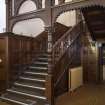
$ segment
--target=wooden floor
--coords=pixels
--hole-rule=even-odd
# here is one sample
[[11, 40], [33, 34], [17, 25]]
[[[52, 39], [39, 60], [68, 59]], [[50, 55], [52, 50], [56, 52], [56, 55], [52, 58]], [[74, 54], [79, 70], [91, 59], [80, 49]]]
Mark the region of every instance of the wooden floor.
[[0, 102], [0, 105], [9, 105], [9, 104], [2, 102]]
[[59, 97], [58, 98], [56, 101], [56, 105], [105, 105], [105, 84], [101, 85], [103, 84], [99, 85], [86, 85], [81, 87], [74, 92], [71, 93], [69, 92]]
[[[85, 85], [79, 88], [75, 91], [71, 93], [70, 92], [66, 93], [63, 95], [59, 97], [58, 98], [56, 101], [56, 105], [105, 105], [105, 84], [101, 85]], [[8, 105], [8, 104], [0, 102], [0, 105]]]

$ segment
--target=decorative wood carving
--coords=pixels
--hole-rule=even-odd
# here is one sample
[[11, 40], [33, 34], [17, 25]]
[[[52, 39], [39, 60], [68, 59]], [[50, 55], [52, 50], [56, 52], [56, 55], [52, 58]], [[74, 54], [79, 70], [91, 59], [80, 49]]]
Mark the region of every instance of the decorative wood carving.
[[[15, 3], [14, 6], [16, 7], [15, 10], [15, 15], [18, 15], [19, 10], [21, 6], [26, 0], [15, 0], [14, 3]], [[39, 9], [39, 7], [38, 0], [32, 0], [36, 5], [37, 9]]]
[[[56, 21], [57, 17], [64, 12], [74, 10], [85, 8], [87, 8], [93, 6], [98, 6], [105, 7], [105, 1], [103, 0], [83, 0], [75, 1], [68, 3], [70, 2], [63, 4], [61, 3], [65, 2], [63, 0], [58, 2], [61, 2], [60, 5], [54, 6], [50, 6], [52, 5], [51, 2], [49, 8], [41, 9], [41, 3], [42, 1], [40, 0], [38, 3], [38, 0], [32, 0], [36, 3], [37, 7], [39, 10], [31, 12], [32, 13], [27, 13], [27, 16], [26, 14], [20, 15], [17, 14], [18, 11], [20, 6], [21, 6], [21, 4], [26, 0], [15, 0], [15, 16], [10, 18], [8, 17], [9, 22], [10, 26], [6, 26], [9, 27], [9, 31], [11, 31], [13, 26], [13, 24], [14, 24], [18, 21], [19, 21], [32, 18], [38, 18], [36, 17], [43, 19], [45, 22], [46, 26], [48, 26], [52, 24], [53, 25]], [[8, 5], [11, 11], [11, 5], [8, 4]], [[47, 5], [49, 1], [46, 0], [46, 5]], [[53, 3], [55, 2], [53, 1], [52, 1]], [[51, 11], [48, 10], [51, 9]], [[11, 14], [10, 12], [9, 14]]]
[[57, 17], [64, 12], [74, 10], [81, 10], [82, 8], [86, 8], [94, 6], [99, 6], [103, 7], [104, 6], [105, 8], [105, 1], [103, 0], [99, 1], [101, 0], [81, 0], [77, 1], [73, 1], [69, 3], [64, 4], [52, 7], [53, 11], [53, 16], [52, 23], [56, 22]]

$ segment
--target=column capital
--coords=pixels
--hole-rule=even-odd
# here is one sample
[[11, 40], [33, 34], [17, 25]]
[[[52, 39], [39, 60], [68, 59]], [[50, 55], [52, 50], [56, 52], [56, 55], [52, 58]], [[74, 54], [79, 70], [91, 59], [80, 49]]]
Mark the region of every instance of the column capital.
[[52, 32], [53, 30], [52, 26], [45, 26], [45, 31], [48, 32]]

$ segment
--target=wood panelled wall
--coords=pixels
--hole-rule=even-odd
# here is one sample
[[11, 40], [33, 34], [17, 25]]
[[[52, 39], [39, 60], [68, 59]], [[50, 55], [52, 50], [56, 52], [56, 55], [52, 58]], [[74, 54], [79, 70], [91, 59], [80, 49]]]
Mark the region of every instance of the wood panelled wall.
[[[6, 38], [0, 37], [0, 93], [4, 88], [5, 90], [7, 77], [6, 74], [8, 66], [7, 64], [7, 58], [6, 60], [7, 56], [8, 56], [6, 51], [7, 43], [4, 42], [8, 39]], [[5, 66], [6, 64], [7, 66]]]
[[31, 63], [32, 61], [36, 56], [38, 52], [41, 52], [41, 49], [42, 45], [45, 47], [45, 46], [46, 45], [42, 44], [41, 46], [41, 40], [37, 40], [36, 38], [28, 37], [18, 35], [14, 35], [11, 33], [3, 33], [5, 34], [0, 34], [0, 91], [4, 90], [5, 89], [9, 86], [11, 86], [12, 83], [17, 79], [18, 79], [19, 74], [21, 73], [25, 65]]
[[83, 73], [84, 78], [84, 82], [87, 83], [87, 82], [90, 83], [94, 83], [98, 82], [99, 76], [99, 58], [100, 60], [99, 53], [99, 49], [97, 45], [97, 43], [93, 43], [91, 40], [90, 42], [91, 38], [90, 39], [89, 34], [85, 35], [83, 35], [83, 40], [82, 38], [83, 44], [82, 59], [83, 72], [84, 74]]

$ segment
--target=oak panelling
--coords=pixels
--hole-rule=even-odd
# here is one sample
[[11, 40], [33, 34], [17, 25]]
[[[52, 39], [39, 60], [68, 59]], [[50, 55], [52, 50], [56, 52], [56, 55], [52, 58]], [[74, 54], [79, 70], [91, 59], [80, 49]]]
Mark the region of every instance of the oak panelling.
[[[5, 89], [7, 84], [7, 80], [8, 74], [5, 72], [8, 71], [7, 65], [8, 67], [6, 60], [7, 54], [6, 49], [7, 43], [6, 42], [7, 38], [6, 37], [4, 38], [5, 37], [0, 37], [0, 94], [2, 90], [3, 92], [4, 90]], [[5, 83], [5, 81], [6, 81], [6, 82]]]
[[87, 82], [90, 83], [94, 83], [98, 82], [98, 71], [99, 67], [98, 69], [99, 66], [98, 61], [99, 63], [98, 59], [99, 60], [98, 56], [99, 58], [98, 53], [98, 48], [95, 43], [95, 46], [92, 46], [92, 43], [88, 40], [90, 40], [88, 36], [89, 35], [84, 35], [83, 41], [84, 39], [83, 46], [83, 52], [82, 56], [83, 54], [82, 59], [83, 73], [84, 82], [87, 83]]
[[[26, 65], [31, 63], [34, 58], [35, 60], [36, 55], [40, 53], [42, 49], [41, 49], [40, 45], [44, 42], [41, 42], [41, 40], [37, 41], [37, 38], [28, 37], [19, 35], [15, 35], [11, 33], [4, 33], [0, 34], [0, 58], [2, 61], [0, 63], [0, 91], [2, 91], [2, 90], [7, 88], [9, 85], [9, 87], [11, 86], [13, 82], [17, 80], [21, 72], [22, 73], [24, 69], [24, 67], [26, 67]], [[43, 43], [42, 45], [45, 47], [45, 46]]]

